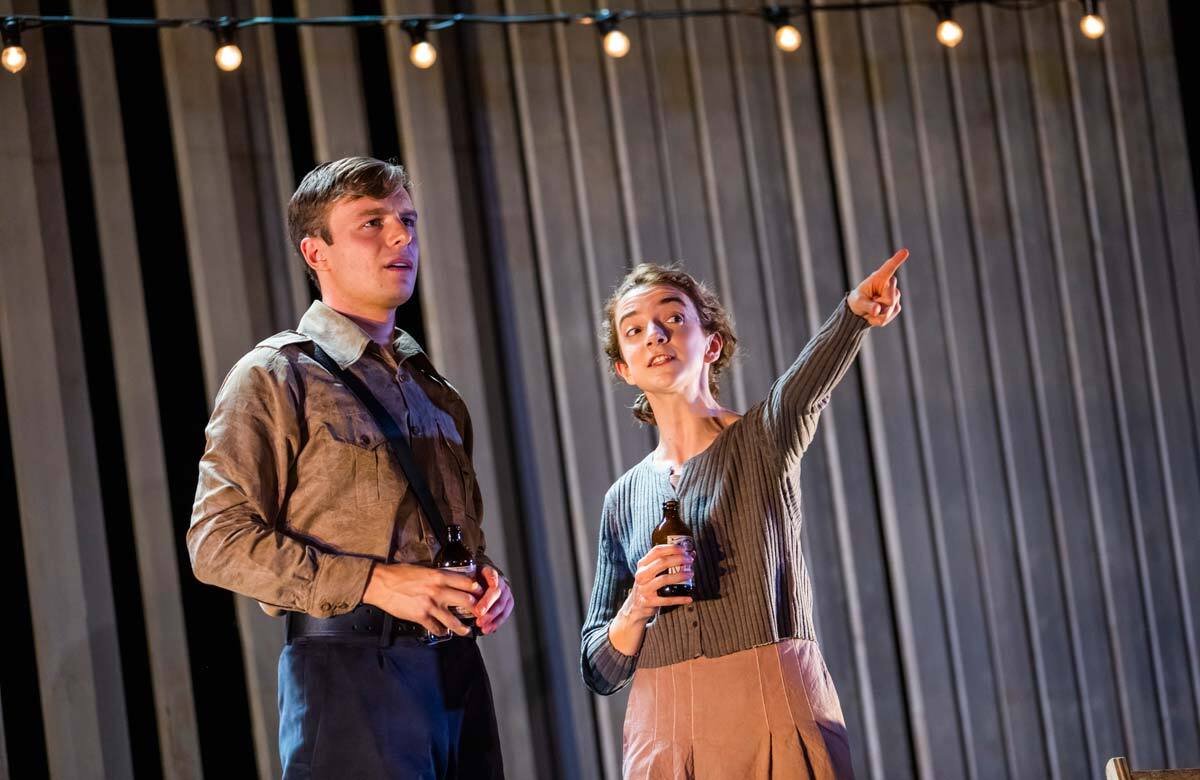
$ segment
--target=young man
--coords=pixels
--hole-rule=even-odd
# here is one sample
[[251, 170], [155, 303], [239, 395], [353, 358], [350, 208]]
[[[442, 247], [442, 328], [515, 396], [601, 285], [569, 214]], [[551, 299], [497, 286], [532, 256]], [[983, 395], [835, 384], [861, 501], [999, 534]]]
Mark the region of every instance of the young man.
[[[465, 405], [410, 336], [394, 327], [395, 308], [411, 298], [418, 269], [417, 215], [402, 166], [355, 156], [320, 165], [305, 177], [288, 205], [289, 232], [321, 294], [295, 329], [262, 341], [232, 368], [215, 401], [187, 540], [195, 574], [200, 579], [258, 600], [270, 614], [287, 614], [287, 643], [279, 661], [280, 749], [285, 778], [500, 778], [504, 774], [489, 681], [471, 631], [453, 612], [473, 614], [483, 635], [496, 631], [512, 613], [513, 597], [507, 583], [487, 557], [481, 525], [482, 505], [471, 462], [472, 430]], [[474, 550], [486, 583], [429, 566], [445, 539], [426, 515], [384, 430], [353, 390], [320, 362], [321, 352], [351, 374], [397, 423], [443, 522], [462, 525], [464, 541]]]

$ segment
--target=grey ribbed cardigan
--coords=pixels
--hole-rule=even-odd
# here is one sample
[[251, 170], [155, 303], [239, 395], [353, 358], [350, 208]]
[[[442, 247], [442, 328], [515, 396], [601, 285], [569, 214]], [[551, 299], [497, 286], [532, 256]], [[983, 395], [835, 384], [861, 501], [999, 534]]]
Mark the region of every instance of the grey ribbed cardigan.
[[[869, 323], [851, 312], [844, 300], [790, 368], [773, 383], [767, 398], [722, 431], [707, 449], [684, 463], [675, 489], [666, 472], [654, 466], [651, 455], [622, 475], [606, 493], [602, 512], [596, 577], [581, 637], [581, 670], [589, 689], [607, 696], [627, 684], [639, 664], [657, 668], [700, 656], [715, 657], [793, 637], [815, 639], [811, 587], [801, 548], [800, 461], [814, 435], [819, 416], [831, 393], [856, 356]], [[663, 612], [648, 627], [638, 656], [625, 656], [609, 642], [608, 627], [630, 590], [637, 562], [650, 550], [652, 529], [660, 521], [662, 501], [678, 497], [682, 518], [696, 538], [695, 603]]]

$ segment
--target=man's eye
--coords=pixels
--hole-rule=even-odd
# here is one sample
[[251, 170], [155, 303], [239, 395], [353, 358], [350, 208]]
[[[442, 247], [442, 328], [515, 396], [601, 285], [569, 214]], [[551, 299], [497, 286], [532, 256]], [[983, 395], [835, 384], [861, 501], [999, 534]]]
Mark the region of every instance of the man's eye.
[[410, 217], [404, 219], [403, 223], [406, 227], [411, 228], [415, 227], [416, 223], [416, 219]]
[[364, 224], [364, 227], [378, 227], [381, 223], [380, 219], [376, 218], [368, 221]]

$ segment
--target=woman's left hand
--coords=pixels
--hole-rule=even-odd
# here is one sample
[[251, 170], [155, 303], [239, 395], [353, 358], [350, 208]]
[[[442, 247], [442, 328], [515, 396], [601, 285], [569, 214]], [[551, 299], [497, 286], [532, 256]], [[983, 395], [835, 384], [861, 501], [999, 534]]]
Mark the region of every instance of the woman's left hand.
[[483, 634], [493, 634], [510, 616], [515, 605], [515, 601], [508, 583], [493, 566], [483, 566], [483, 575], [488, 585], [486, 592], [480, 598], [474, 609], [478, 627]]
[[901, 249], [853, 290], [847, 298], [847, 303], [852, 312], [865, 319], [874, 327], [882, 327], [891, 322], [899, 313], [901, 309], [899, 288], [895, 273], [907, 258], [909, 253], [906, 249]]

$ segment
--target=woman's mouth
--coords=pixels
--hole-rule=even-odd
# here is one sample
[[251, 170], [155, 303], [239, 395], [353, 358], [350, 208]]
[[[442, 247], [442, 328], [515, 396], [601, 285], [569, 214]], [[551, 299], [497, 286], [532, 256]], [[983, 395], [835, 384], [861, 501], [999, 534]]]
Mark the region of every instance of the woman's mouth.
[[648, 367], [657, 367], [665, 364], [675, 359], [672, 356], [663, 354], [654, 356], [648, 363]]

